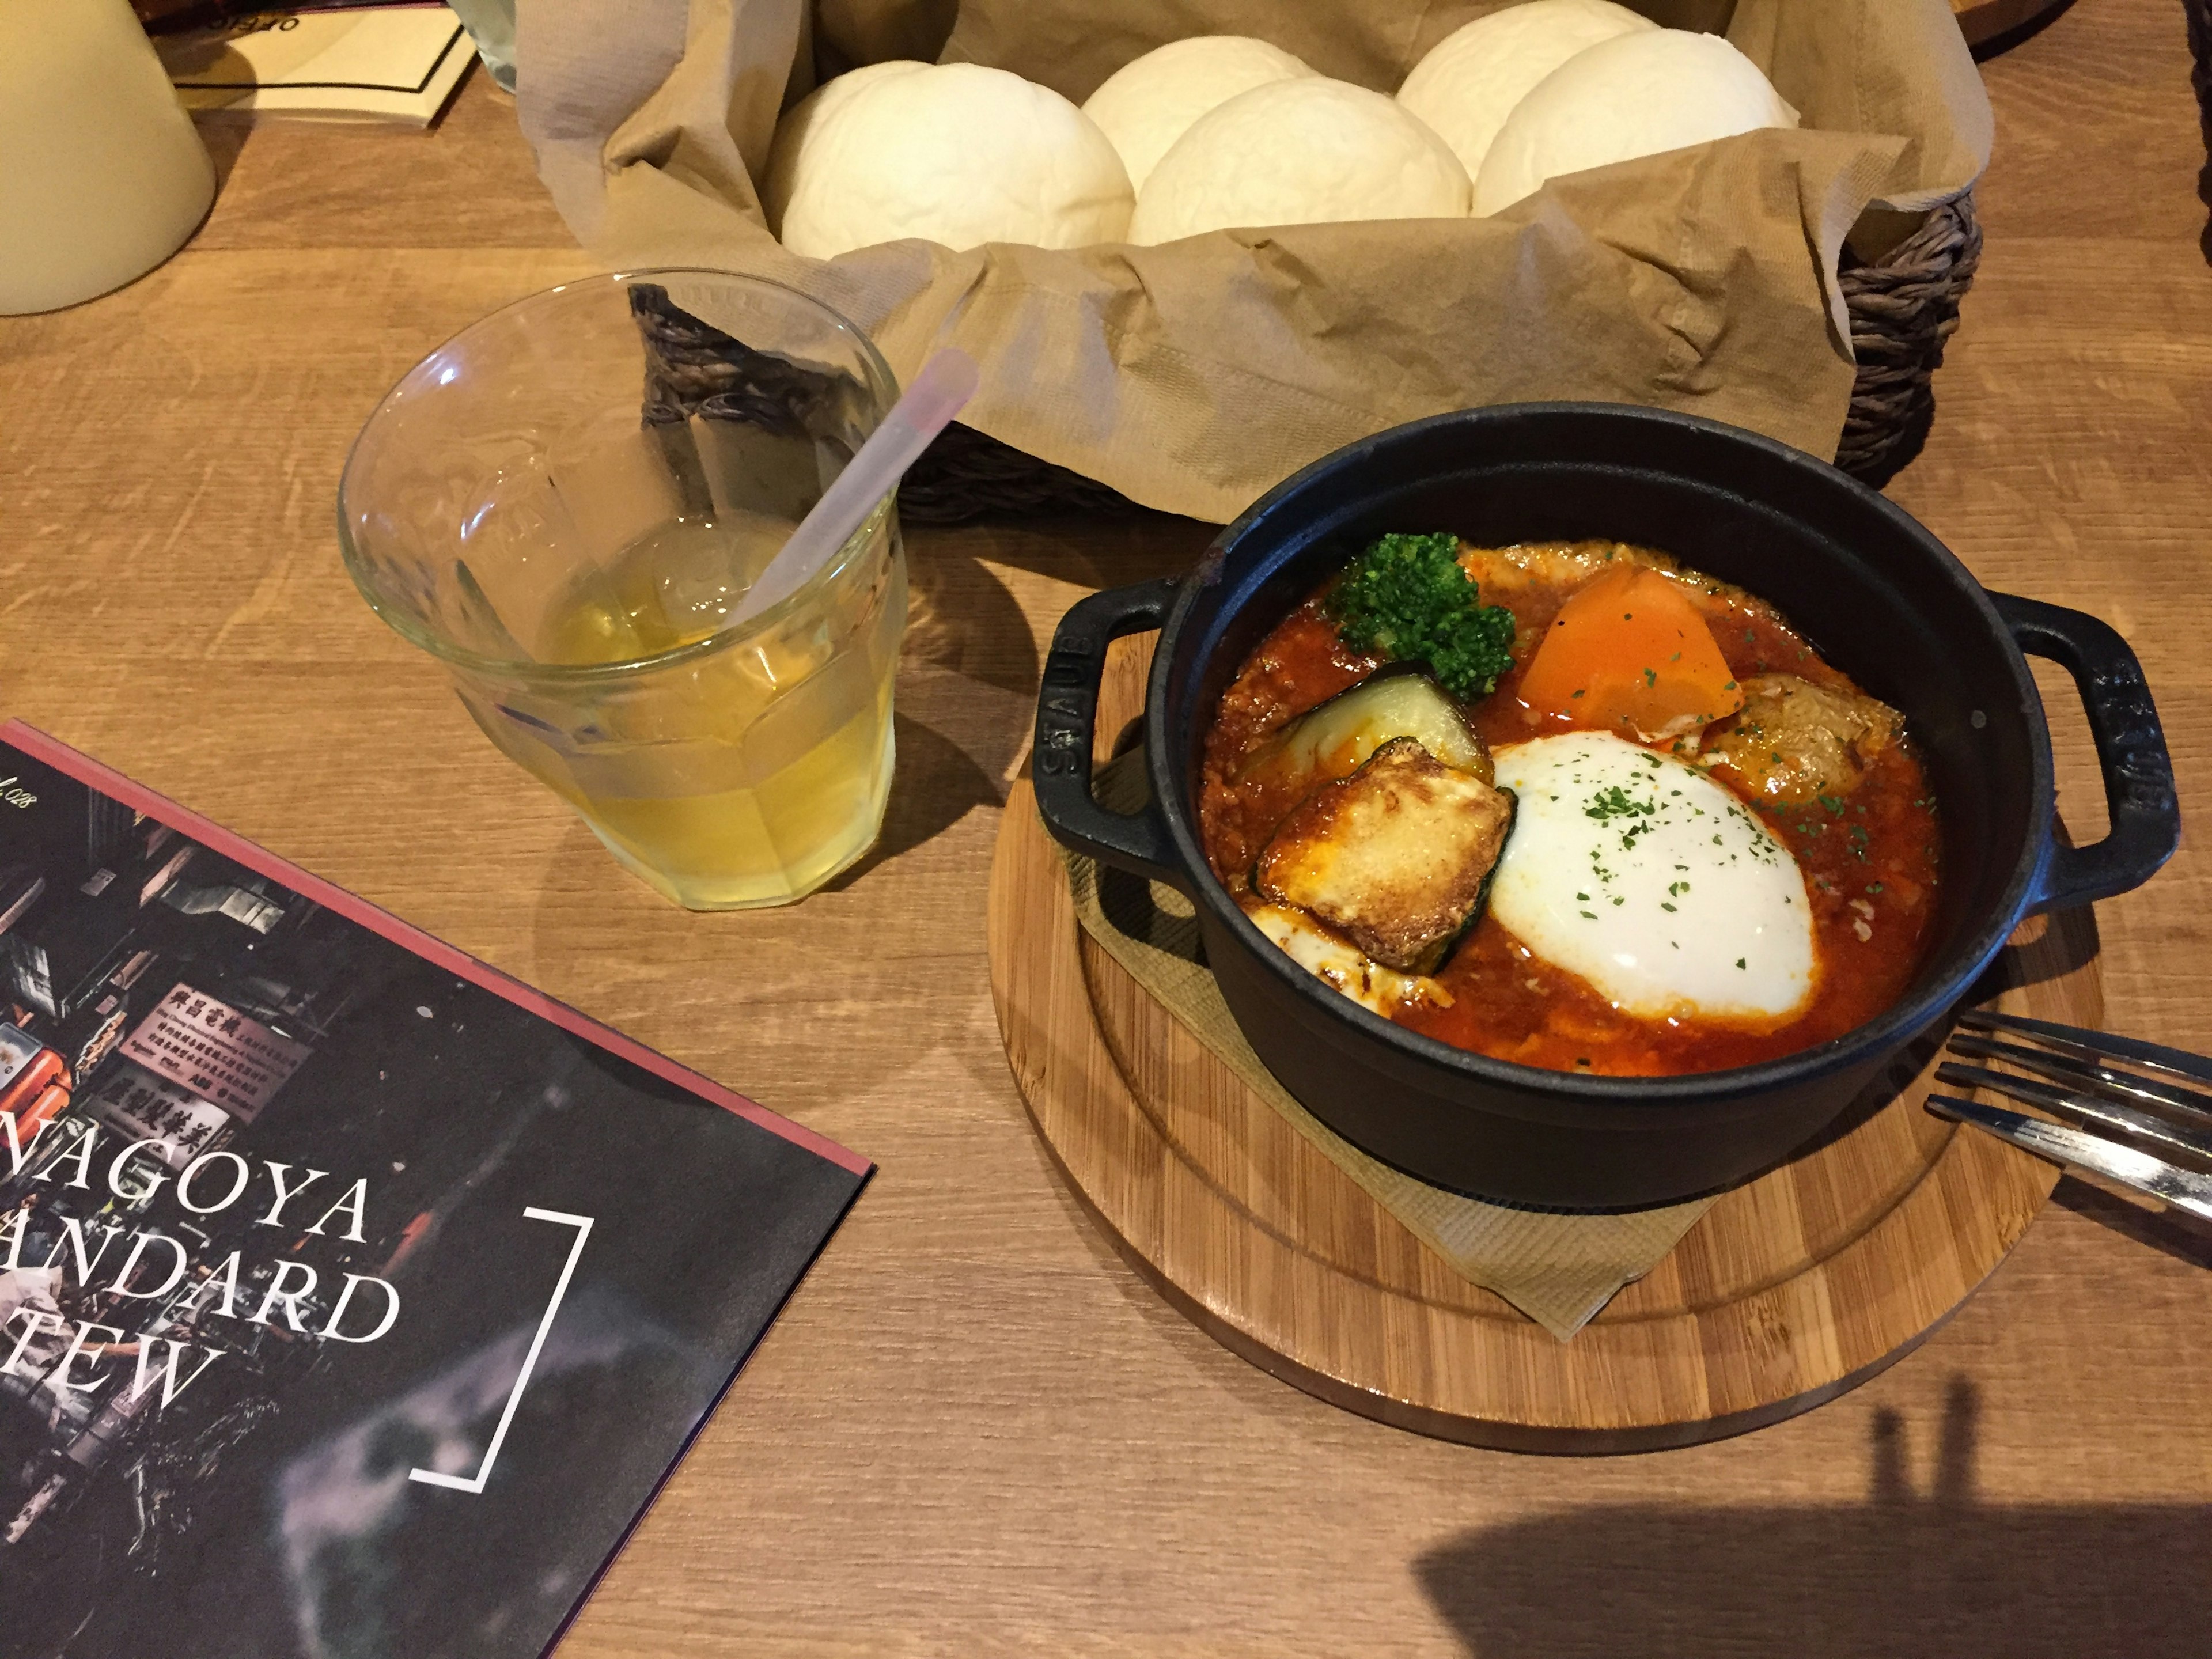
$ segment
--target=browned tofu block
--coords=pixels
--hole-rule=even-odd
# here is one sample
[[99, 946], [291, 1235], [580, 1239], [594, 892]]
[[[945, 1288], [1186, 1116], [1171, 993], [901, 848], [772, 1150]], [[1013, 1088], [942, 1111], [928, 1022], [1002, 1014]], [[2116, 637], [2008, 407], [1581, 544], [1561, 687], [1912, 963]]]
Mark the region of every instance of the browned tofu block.
[[1273, 902], [1301, 908], [1339, 933], [1376, 962], [1407, 973], [1430, 970], [1474, 916], [1511, 825], [1513, 797], [1473, 775], [1441, 764], [1413, 738], [1400, 738], [1383, 744], [1352, 775], [1318, 789], [1288, 816], [1261, 854], [1254, 876], [1256, 890]]
[[1712, 728], [1706, 739], [1707, 753], [1734, 769], [1755, 793], [1765, 799], [1802, 805], [1823, 795], [1838, 798], [1849, 794], [1874, 758], [1896, 739], [1902, 723], [1896, 711], [1870, 696], [1823, 689], [1795, 676], [1778, 675], [1750, 678], [1743, 684], [1746, 702], [1736, 714]]

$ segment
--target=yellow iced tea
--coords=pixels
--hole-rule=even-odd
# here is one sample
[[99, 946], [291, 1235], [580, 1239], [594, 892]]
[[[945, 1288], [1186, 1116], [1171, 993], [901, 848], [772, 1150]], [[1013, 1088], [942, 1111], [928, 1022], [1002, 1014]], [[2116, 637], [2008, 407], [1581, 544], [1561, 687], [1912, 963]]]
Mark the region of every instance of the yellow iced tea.
[[892, 686], [907, 607], [902, 562], [885, 514], [837, 570], [769, 617], [725, 635], [725, 621], [791, 527], [782, 520], [672, 521], [633, 543], [604, 567], [587, 568], [549, 606], [537, 629], [532, 655], [545, 664], [608, 665], [608, 673], [552, 696], [465, 699], [494, 741], [571, 801], [616, 857], [657, 889], [694, 909], [779, 904], [811, 890], [860, 856], [878, 832], [893, 764]]

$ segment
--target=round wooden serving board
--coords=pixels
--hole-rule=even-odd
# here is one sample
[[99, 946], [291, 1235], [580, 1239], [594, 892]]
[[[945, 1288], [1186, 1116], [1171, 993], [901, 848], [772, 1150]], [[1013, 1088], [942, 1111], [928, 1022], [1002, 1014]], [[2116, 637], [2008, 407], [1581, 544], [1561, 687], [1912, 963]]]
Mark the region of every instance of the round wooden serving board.
[[[992, 873], [988, 930], [994, 999], [1013, 1074], [1045, 1145], [1123, 1254], [1167, 1298], [1237, 1354], [1321, 1398], [1379, 1419], [1443, 1437], [1512, 1449], [1600, 1454], [1694, 1443], [1776, 1422], [1838, 1395], [1911, 1349], [1958, 1307], [2014, 1244], [2056, 1184], [2057, 1168], [1923, 1109], [1935, 1060], [1888, 1103], [1862, 1112], [1791, 1161], [1723, 1195], [1650, 1275], [1627, 1287], [1565, 1345], [1500, 1298], [1459, 1277], [1201, 1045], [1079, 928], [1060, 860], [1024, 781], [1008, 800]], [[2001, 960], [2001, 1008], [2092, 1027], [2102, 1023], [2094, 921], [2087, 909], [2028, 922]], [[1111, 735], [1141, 707], [1143, 650], [1123, 644], [1109, 666], [1099, 730]]]

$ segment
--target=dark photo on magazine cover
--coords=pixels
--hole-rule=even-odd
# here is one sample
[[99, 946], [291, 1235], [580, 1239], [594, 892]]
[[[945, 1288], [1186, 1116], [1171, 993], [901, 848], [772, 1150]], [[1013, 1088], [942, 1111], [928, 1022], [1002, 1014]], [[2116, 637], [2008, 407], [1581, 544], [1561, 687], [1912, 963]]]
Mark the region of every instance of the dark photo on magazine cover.
[[385, 1659], [538, 1655], [550, 1646], [860, 1189], [867, 1165], [708, 1085], [155, 800], [15, 727], [0, 746], [0, 1659]]

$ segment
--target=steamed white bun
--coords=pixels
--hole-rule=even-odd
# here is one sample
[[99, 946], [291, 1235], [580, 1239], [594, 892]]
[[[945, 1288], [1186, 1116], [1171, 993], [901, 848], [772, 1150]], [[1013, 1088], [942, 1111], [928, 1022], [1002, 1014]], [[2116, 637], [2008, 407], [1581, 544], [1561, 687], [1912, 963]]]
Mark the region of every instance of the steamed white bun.
[[1398, 100], [1444, 138], [1473, 178], [1478, 175], [1491, 143], [1516, 104], [1555, 70], [1585, 49], [1622, 34], [1656, 29], [1656, 23], [1609, 0], [1528, 0], [1476, 19], [1446, 36], [1413, 70], [1397, 92]]
[[1230, 99], [1258, 87], [1280, 81], [1312, 76], [1316, 73], [1296, 56], [1249, 36], [1199, 36], [1171, 42], [1133, 59], [1103, 82], [1082, 106], [1120, 153], [1133, 190], [1140, 192], [1157, 162], [1196, 120]]
[[1315, 76], [1278, 82], [1242, 94], [1199, 118], [1152, 171], [1130, 224], [1129, 240], [1139, 245], [1158, 244], [1219, 228], [1362, 220], [1466, 216], [1472, 190], [1465, 171], [1442, 139], [1390, 98], [1346, 82]]
[[875, 78], [813, 118], [796, 150], [791, 189], [780, 221], [783, 244], [801, 255], [825, 258], [862, 246], [911, 237], [962, 250], [999, 240], [1063, 249], [1123, 239], [1133, 198], [1120, 158], [1097, 126], [1060, 94], [1004, 70], [956, 63]]
[[858, 67], [828, 81], [783, 114], [777, 124], [770, 158], [761, 184], [762, 201], [770, 229], [779, 235], [798, 174], [822, 126], [853, 95], [876, 81], [929, 69], [931, 65], [917, 60], [892, 60]]
[[1534, 192], [1549, 178], [1680, 149], [1762, 128], [1796, 128], [1800, 118], [1749, 59], [1718, 35], [1662, 29], [1622, 35], [1588, 48], [1547, 76], [1514, 108], [1490, 147], [1476, 183], [1474, 211], [1480, 217], [1497, 211]]

